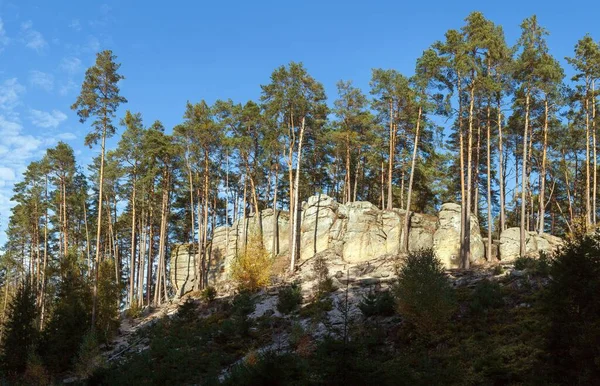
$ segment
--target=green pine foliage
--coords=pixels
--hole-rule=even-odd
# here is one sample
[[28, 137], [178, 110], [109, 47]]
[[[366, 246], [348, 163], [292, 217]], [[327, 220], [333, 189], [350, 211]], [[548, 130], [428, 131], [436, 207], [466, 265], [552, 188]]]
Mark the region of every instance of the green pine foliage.
[[38, 328], [37, 323], [38, 313], [35, 301], [35, 295], [32, 288], [27, 281], [23, 281], [19, 286], [8, 308], [8, 317], [3, 327], [0, 360], [3, 372], [10, 377], [23, 374], [26, 369], [30, 352], [35, 349], [38, 339]]

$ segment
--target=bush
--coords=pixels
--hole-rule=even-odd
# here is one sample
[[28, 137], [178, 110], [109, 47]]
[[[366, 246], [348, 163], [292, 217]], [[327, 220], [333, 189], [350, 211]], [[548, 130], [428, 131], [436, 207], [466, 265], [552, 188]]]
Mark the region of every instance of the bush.
[[398, 270], [398, 280], [394, 287], [398, 311], [421, 332], [429, 332], [445, 327], [456, 306], [454, 291], [444, 271], [443, 265], [435, 256], [432, 250], [424, 250], [417, 252], [409, 253]]
[[526, 270], [533, 275], [540, 276], [547, 276], [550, 272], [551, 258], [545, 253], [540, 251], [540, 257], [536, 259], [532, 257], [518, 257], [515, 261], [514, 265], [515, 269], [520, 270]]
[[92, 375], [102, 364], [102, 358], [98, 340], [94, 331], [89, 331], [84, 337], [78, 353], [75, 365], [75, 372], [80, 379], [86, 379]]
[[363, 295], [361, 301], [357, 306], [365, 317], [378, 316], [389, 316], [394, 314], [395, 310], [395, 300], [390, 291], [381, 291], [379, 292], [370, 290], [367, 294]]
[[208, 303], [210, 303], [215, 300], [215, 299], [217, 295], [217, 290], [214, 288], [216, 287], [208, 286], [201, 293], [201, 299]]
[[565, 384], [600, 384], [600, 376], [600, 311], [600, 232], [568, 241], [567, 245], [556, 254], [550, 269], [551, 277], [547, 296], [545, 297], [546, 311], [551, 324], [548, 337], [553, 363], [552, 369], [556, 372], [556, 381]]
[[249, 235], [247, 244], [239, 254], [234, 261], [231, 268], [232, 279], [236, 282], [240, 290], [255, 291], [265, 287], [269, 284], [270, 280], [272, 264], [272, 260], [268, 252], [264, 247], [260, 235], [254, 234]]
[[3, 326], [2, 339], [2, 353], [0, 357], [0, 363], [5, 372], [9, 375], [15, 375], [22, 374], [25, 370], [27, 366], [29, 356], [37, 341], [38, 337], [38, 332], [36, 324], [36, 319], [38, 315], [37, 309], [35, 303], [35, 295], [33, 289], [26, 279], [18, 288], [16, 294], [9, 304], [8, 313], [8, 318]]
[[115, 264], [113, 259], [106, 259], [99, 263], [99, 275], [97, 299], [96, 322], [96, 326], [98, 333], [97, 337], [101, 343], [108, 343], [117, 331], [120, 325], [119, 318], [119, 306], [122, 286], [115, 280]]
[[481, 313], [491, 308], [496, 308], [501, 307], [504, 303], [502, 296], [500, 284], [487, 280], [483, 280], [478, 283], [473, 291], [471, 301], [469, 305], [472, 312], [477, 313]]
[[138, 303], [138, 302], [137, 298], [134, 298], [130, 306], [126, 311], [125, 313], [126, 317], [131, 319], [135, 319], [140, 317], [142, 313], [142, 308]]
[[278, 297], [277, 309], [280, 313], [284, 314], [288, 314], [292, 312], [297, 309], [302, 302], [302, 297], [301, 288], [299, 283], [292, 283], [292, 284], [283, 288], [279, 290]]
[[329, 276], [329, 272], [326, 261], [325, 257], [321, 254], [317, 254], [314, 258], [312, 269], [313, 270], [313, 274], [317, 282], [316, 285], [316, 296], [321, 297], [324, 295], [334, 291], [336, 289], [331, 278]]

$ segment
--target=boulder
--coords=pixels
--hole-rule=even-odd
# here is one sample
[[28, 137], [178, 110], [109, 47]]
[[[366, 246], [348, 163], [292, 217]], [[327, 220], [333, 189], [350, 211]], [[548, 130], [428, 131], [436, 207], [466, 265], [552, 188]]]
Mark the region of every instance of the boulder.
[[[539, 234], [535, 232], [526, 232], [526, 256], [538, 257], [540, 251], [551, 253], [564, 243], [561, 238], [547, 234]], [[508, 228], [501, 233], [499, 247], [501, 260], [509, 262], [514, 260], [520, 256], [520, 228], [516, 227]]]
[[354, 202], [348, 204], [348, 216], [346, 228], [343, 238], [343, 248], [342, 255], [345, 261], [353, 263], [363, 262], [386, 253], [386, 236], [382, 229], [379, 219], [380, 211], [377, 207], [368, 202]]
[[320, 194], [315, 196], [311, 196], [307, 202], [303, 207], [301, 218], [300, 235], [300, 259], [305, 260], [324, 250], [328, 249], [330, 245], [330, 231], [337, 219], [337, 215], [338, 203], [330, 197], [324, 194]]
[[[446, 268], [458, 268], [460, 265], [460, 237], [461, 215], [461, 209], [460, 205], [453, 203], [444, 203], [439, 214], [437, 229], [433, 236], [433, 249], [435, 254], [442, 262]], [[484, 259], [485, 250], [482, 238], [479, 229], [479, 225], [475, 216], [471, 215], [471, 220], [470, 224], [471, 232], [470, 243], [471, 253], [470, 262], [475, 264], [480, 262]]]

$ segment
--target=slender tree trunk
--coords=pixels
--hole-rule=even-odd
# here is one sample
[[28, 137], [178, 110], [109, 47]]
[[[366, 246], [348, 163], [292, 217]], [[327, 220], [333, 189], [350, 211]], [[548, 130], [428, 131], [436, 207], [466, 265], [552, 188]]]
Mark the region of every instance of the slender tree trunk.
[[526, 254], [526, 234], [525, 230], [526, 222], [526, 201], [527, 179], [527, 146], [528, 144], [527, 137], [529, 129], [529, 118], [530, 98], [529, 91], [527, 91], [526, 96], [525, 124], [523, 132], [523, 142], [522, 169], [522, 178], [521, 185], [522, 185], [521, 200], [520, 233], [520, 254], [523, 258]]
[[470, 269], [470, 224], [471, 212], [472, 190], [472, 173], [473, 165], [472, 154], [473, 120], [473, 115], [475, 91], [475, 87], [472, 83], [470, 93], [469, 123], [467, 146], [467, 193], [466, 200], [465, 223], [465, 232], [464, 245], [465, 243], [464, 255], [462, 265], [464, 269]]
[[359, 174], [360, 170], [365, 166], [362, 166], [360, 162], [361, 158], [361, 149], [359, 148], [357, 156], [357, 166], [355, 171], [355, 175], [353, 192], [353, 196], [351, 200], [354, 203], [357, 199], [357, 194], [358, 186]]
[[275, 164], [275, 181], [274, 185], [273, 206], [273, 227], [272, 254], [273, 256], [277, 256], [279, 253], [279, 235], [278, 218], [277, 205], [278, 183], [278, 168], [279, 164], [278, 159]]
[[154, 260], [153, 252], [154, 232], [154, 218], [153, 214], [154, 212], [153, 208], [154, 202], [154, 186], [152, 186], [149, 197], [149, 211], [148, 224], [149, 228], [148, 241], [148, 264], [147, 275], [146, 288], [147, 286], [146, 297], [147, 305], [151, 305], [152, 287], [153, 266]]
[[497, 105], [497, 114], [498, 136], [498, 146], [499, 160], [498, 164], [499, 176], [500, 202], [499, 225], [499, 234], [506, 229], [505, 208], [505, 188], [503, 162], [503, 146], [502, 123], [502, 115], [501, 111], [500, 98], [498, 98]]
[[299, 137], [298, 150], [297, 162], [295, 179], [293, 188], [294, 192], [294, 211], [292, 215], [293, 217], [293, 228], [291, 249], [291, 253], [290, 272], [294, 272], [295, 268], [297, 249], [297, 244], [298, 220], [299, 222], [298, 214], [299, 194], [298, 189], [301, 164], [302, 150], [303, 139], [305, 127], [305, 117], [302, 120]]
[[597, 199], [597, 156], [596, 133], [596, 107], [595, 84], [595, 80], [592, 80], [592, 127], [593, 149], [593, 186], [592, 223], [596, 227], [597, 205], [596, 207]]
[[384, 163], [382, 160], [381, 167], [381, 209], [384, 210], [386, 201], [385, 200], [385, 195], [384, 172]]
[[542, 162], [540, 176], [539, 208], [539, 220], [538, 233], [540, 234], [544, 233], [545, 227], [545, 209], [546, 205], [545, 198], [546, 170], [547, 145], [549, 110], [548, 102], [547, 97], [544, 102], [544, 119], [543, 134], [542, 157]]
[[585, 199], [586, 221], [586, 231], [589, 231], [591, 227], [591, 216], [590, 193], [590, 135], [589, 112], [589, 98], [586, 92], [585, 102], [586, 118], [586, 177], [585, 189], [586, 195]]
[[415, 133], [415, 138], [413, 146], [413, 151], [411, 163], [411, 167], [409, 179], [406, 210], [405, 214], [403, 230], [401, 235], [402, 239], [402, 243], [401, 243], [403, 252], [408, 252], [409, 248], [409, 229], [412, 192], [414, 173], [416, 165], [416, 161], [418, 152], [418, 146], [420, 127], [422, 111], [422, 107], [420, 105], [419, 107], [416, 126]]
[[48, 216], [48, 176], [46, 173], [45, 180], [45, 216], [44, 223], [45, 221], [44, 230], [44, 255], [42, 273], [41, 293], [40, 300], [40, 330], [42, 330], [44, 326], [45, 316], [45, 304], [46, 282], [46, 272], [48, 256], [48, 227], [49, 223]]
[[204, 208], [203, 241], [202, 252], [203, 278], [202, 287], [203, 289], [207, 281], [208, 270], [207, 263], [207, 239], [208, 217], [209, 193], [209, 156], [208, 151], [209, 150], [205, 149], [204, 156]]
[[461, 94], [462, 92], [460, 71], [457, 75], [457, 88], [459, 105], [458, 122], [460, 162], [460, 172], [461, 194], [461, 217], [460, 240], [460, 251], [459, 253], [461, 261], [460, 265], [464, 267], [464, 263], [466, 254], [465, 239], [467, 231], [465, 227], [466, 223], [466, 203], [465, 180], [464, 140], [464, 136], [462, 124], [462, 116], [463, 110]]
[[392, 180], [393, 176], [393, 163], [394, 159], [395, 137], [393, 119], [393, 107], [391, 99], [389, 104], [390, 116], [390, 129], [389, 137], [390, 135], [389, 144], [388, 174], [387, 210], [391, 210], [393, 206]]
[[135, 267], [136, 245], [136, 185], [135, 170], [134, 175], [132, 179], [132, 188], [131, 205], [132, 209], [131, 232], [130, 262], [129, 298], [128, 300], [130, 307], [133, 303], [134, 298], [135, 282]]
[[486, 254], [488, 262], [492, 260], [492, 230], [493, 226], [492, 209], [492, 200], [491, 177], [492, 179], [491, 170], [491, 110], [490, 103], [488, 103], [487, 108], [487, 118], [486, 127], [487, 131], [486, 135], [487, 177], [487, 214], [488, 218], [487, 235], [488, 240], [487, 245], [487, 254]]
[[345, 182], [344, 203], [348, 203], [351, 199], [351, 174], [350, 143], [349, 134], [347, 131], [346, 136], [346, 148], [345, 161], [346, 165]]
[[99, 180], [98, 214], [97, 225], [95, 267], [95, 278], [93, 288], [92, 320], [92, 328], [96, 328], [95, 327], [97, 300], [97, 293], [99, 276], [98, 271], [100, 259], [101, 228], [102, 218], [103, 183], [104, 173], [105, 144], [106, 140], [106, 127], [103, 127], [101, 149], [100, 171]]

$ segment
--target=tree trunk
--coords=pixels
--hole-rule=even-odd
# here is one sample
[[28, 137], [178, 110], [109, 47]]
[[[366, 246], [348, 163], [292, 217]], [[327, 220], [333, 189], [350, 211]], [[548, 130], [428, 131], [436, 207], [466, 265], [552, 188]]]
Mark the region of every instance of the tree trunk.
[[497, 104], [497, 114], [498, 136], [498, 146], [499, 160], [498, 164], [499, 174], [500, 203], [499, 224], [499, 234], [506, 229], [505, 208], [505, 187], [503, 163], [503, 146], [502, 123], [502, 115], [501, 110], [500, 99], [498, 99]]
[[592, 222], [593, 225], [596, 226], [596, 221], [597, 209], [596, 205], [597, 199], [597, 157], [596, 134], [596, 107], [595, 84], [595, 80], [592, 80], [592, 122], [593, 154], [593, 187]]
[[92, 328], [95, 329], [98, 284], [99, 276], [98, 271], [100, 259], [101, 226], [102, 218], [103, 183], [104, 171], [105, 146], [106, 138], [106, 126], [104, 126], [102, 132], [101, 155], [100, 167], [99, 184], [98, 210], [97, 229], [95, 267], [95, 276], [93, 288], [92, 318]]
[[129, 297], [128, 301], [130, 308], [133, 303], [134, 297], [135, 278], [136, 248], [136, 186], [135, 169], [134, 171], [134, 175], [132, 179], [132, 188], [131, 205], [132, 209], [131, 232], [130, 263]]
[[388, 174], [387, 210], [391, 210], [393, 206], [392, 180], [393, 174], [394, 149], [395, 147], [395, 137], [393, 119], [393, 106], [390, 98], [389, 110], [390, 109], [390, 129], [389, 137], [390, 135], [389, 144]]
[[529, 91], [527, 91], [526, 96], [525, 124], [523, 132], [523, 145], [522, 166], [521, 170], [522, 176], [521, 186], [522, 184], [521, 201], [520, 232], [520, 256], [524, 257], [526, 254], [526, 234], [525, 230], [526, 222], [526, 204], [527, 174], [527, 146], [528, 144], [527, 137], [529, 129], [529, 118], [530, 98]]
[[586, 118], [586, 177], [585, 190], [586, 194], [585, 201], [586, 214], [585, 218], [586, 222], [586, 231], [589, 231], [591, 227], [591, 216], [590, 193], [590, 135], [589, 112], [589, 97], [586, 92], [585, 102]]
[[277, 205], [278, 183], [278, 168], [280, 162], [276, 161], [275, 166], [275, 181], [274, 185], [273, 208], [273, 228], [272, 253], [273, 256], [277, 256], [279, 252], [279, 237], [278, 220]]
[[487, 121], [486, 126], [487, 132], [486, 138], [487, 172], [487, 213], [488, 217], [487, 236], [488, 240], [487, 245], [487, 254], [486, 254], [488, 262], [491, 261], [492, 255], [492, 230], [493, 226], [492, 209], [492, 200], [491, 177], [492, 179], [491, 170], [491, 118], [490, 116], [491, 112], [491, 108], [488, 102], [487, 109]]
[[546, 169], [547, 144], [549, 111], [549, 109], [547, 97], [544, 102], [544, 119], [543, 134], [542, 157], [542, 162], [540, 176], [539, 208], [539, 220], [538, 233], [540, 234], [544, 233], [545, 227], [545, 209], [546, 205], [545, 200]]
[[464, 224], [465, 232], [464, 245], [465, 243], [462, 265], [464, 269], [470, 269], [470, 222], [471, 212], [472, 190], [472, 174], [473, 164], [472, 155], [473, 117], [475, 87], [472, 83], [470, 93], [469, 120], [469, 124], [467, 146], [467, 182], [466, 184], [467, 188], [466, 203], [465, 220]]
[[420, 105], [419, 107], [416, 126], [415, 133], [415, 138], [413, 146], [413, 151], [411, 163], [411, 167], [409, 179], [406, 210], [405, 214], [403, 230], [401, 234], [402, 240], [401, 247], [402, 245], [402, 251], [407, 253], [409, 249], [408, 250], [409, 240], [409, 231], [411, 202], [414, 173], [418, 151], [418, 146], [420, 126], [421, 120], [422, 108]]
[[292, 243], [290, 246], [291, 253], [290, 272], [294, 272], [296, 259], [297, 249], [298, 216], [298, 212], [297, 208], [299, 203], [299, 194], [298, 189], [301, 164], [302, 150], [303, 139], [305, 127], [305, 117], [302, 120], [299, 137], [298, 150], [296, 172], [293, 189], [294, 191], [294, 212], [292, 213], [293, 219], [292, 224], [293, 222]]

